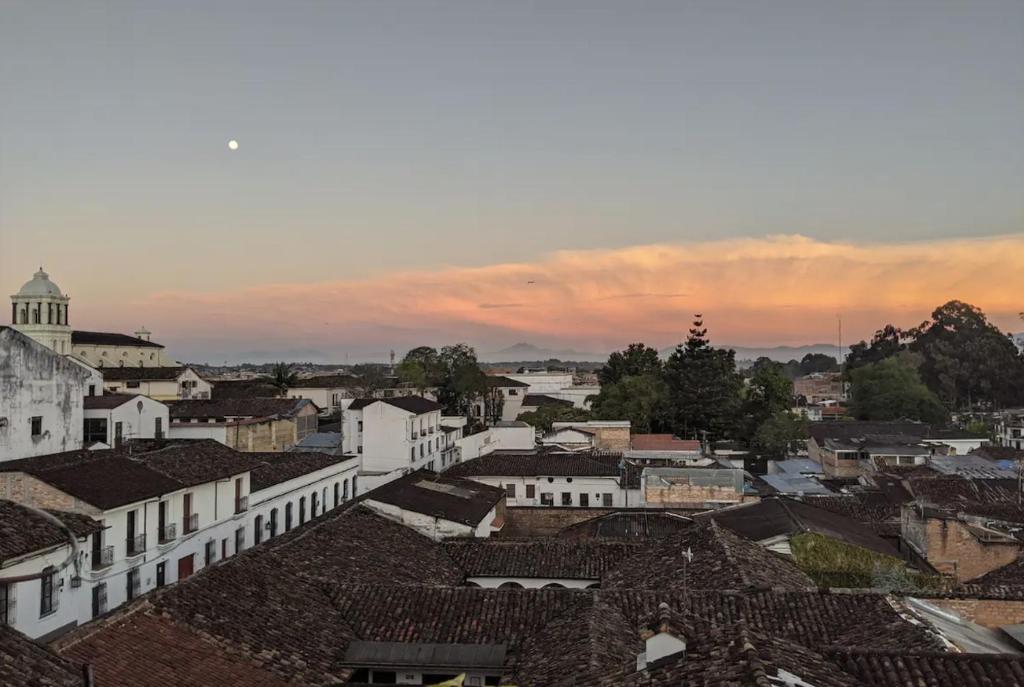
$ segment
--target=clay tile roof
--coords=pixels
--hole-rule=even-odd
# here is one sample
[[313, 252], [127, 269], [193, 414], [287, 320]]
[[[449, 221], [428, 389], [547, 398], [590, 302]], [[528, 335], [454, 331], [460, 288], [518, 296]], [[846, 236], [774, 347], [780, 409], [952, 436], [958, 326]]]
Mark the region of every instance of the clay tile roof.
[[91, 345], [126, 346], [142, 347], [165, 348], [160, 344], [120, 333], [96, 332], [90, 331], [74, 330], [71, 335], [72, 344]]
[[562, 399], [543, 394], [526, 394], [523, 398], [522, 406], [533, 407], [556, 406], [571, 407], [574, 405], [572, 401], [566, 399]]
[[[0, 500], [0, 563], [68, 542], [66, 534], [54, 523], [25, 506], [6, 500]], [[103, 528], [102, 524], [85, 515], [56, 511], [47, 511], [67, 526], [76, 537], [83, 538]]]
[[457, 464], [448, 469], [445, 474], [467, 477], [478, 476], [509, 477], [530, 476], [607, 476], [618, 477], [621, 473], [619, 466], [622, 457], [618, 454], [600, 454], [588, 452], [570, 452], [566, 453], [546, 452], [502, 453], [496, 452]]
[[182, 366], [166, 366], [162, 367], [106, 367], [99, 369], [105, 381], [148, 381], [175, 380], [189, 368]]
[[84, 399], [84, 410], [103, 409], [113, 409], [137, 398], [137, 394], [106, 393], [99, 396], [86, 396]]
[[360, 410], [374, 403], [379, 402], [384, 403], [416, 415], [442, 410], [443, 406], [440, 404], [425, 398], [418, 396], [400, 396], [402, 397], [382, 398], [365, 398], [355, 399], [348, 407], [349, 410]]
[[250, 472], [250, 490], [256, 491], [348, 461], [357, 461], [357, 456], [334, 455], [313, 451], [261, 452], [248, 454], [261, 463]]
[[218, 401], [230, 399], [271, 398], [277, 398], [283, 395], [282, 391], [264, 378], [262, 379], [230, 380], [212, 380], [211, 398]]
[[[730, 590], [763, 589], [805, 590], [817, 588], [813, 581], [788, 560], [774, 554], [758, 544], [740, 537], [711, 520], [693, 526], [658, 541], [647, 550], [624, 561], [606, 574], [602, 581], [602, 588], [655, 589], [684, 584], [693, 589], [719, 589]], [[694, 558], [688, 563], [682, 554], [691, 550]]]
[[503, 489], [468, 480], [448, 477], [424, 470], [420, 470], [376, 488], [369, 494], [368, 499], [391, 505], [404, 510], [423, 514], [462, 524], [476, 526], [506, 497]]
[[356, 377], [349, 375], [337, 374], [335, 375], [323, 375], [298, 379], [290, 388], [294, 389], [313, 388], [343, 388], [358, 387], [360, 382]]
[[254, 397], [254, 398], [193, 399], [167, 402], [172, 421], [195, 418], [203, 419], [218, 418], [256, 418], [276, 416], [292, 417], [308, 404], [313, 404], [307, 399], [273, 398]]
[[0, 625], [0, 683], [5, 687], [80, 687], [83, 683], [80, 669], [73, 661], [59, 657], [19, 632], [4, 625]]
[[700, 451], [701, 443], [697, 440], [686, 440], [680, 439], [670, 434], [634, 434], [631, 438], [631, 446], [633, 450], [656, 451], [682, 451], [691, 452]]
[[935, 687], [1024, 687], [1024, 658], [1019, 656], [972, 654], [885, 652], [867, 650], [853, 651], [835, 650], [829, 656], [845, 672], [874, 687], [915, 687], [920, 684]]
[[693, 521], [688, 517], [668, 512], [640, 512], [616, 511], [571, 525], [562, 529], [558, 534], [559, 538], [574, 539], [619, 539], [630, 540], [666, 537], [690, 526]]
[[643, 545], [620, 542], [596, 541], [565, 541], [553, 540], [509, 541], [497, 539], [458, 539], [444, 542], [445, 551], [455, 561], [468, 577], [516, 577], [600, 580], [605, 573], [619, 564], [625, 558], [634, 556], [642, 550]]

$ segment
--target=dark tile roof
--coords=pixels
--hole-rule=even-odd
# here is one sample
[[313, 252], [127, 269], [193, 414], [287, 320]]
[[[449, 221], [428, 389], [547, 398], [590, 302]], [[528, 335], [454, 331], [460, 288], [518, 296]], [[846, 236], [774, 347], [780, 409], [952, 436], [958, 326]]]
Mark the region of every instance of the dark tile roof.
[[690, 526], [693, 522], [691, 518], [673, 513], [646, 510], [642, 512], [617, 511], [580, 522], [562, 529], [557, 536], [567, 539], [609, 539], [642, 540], [649, 538], [658, 538], [671, 535]]
[[618, 464], [623, 461], [621, 454], [603, 454], [591, 452], [565, 452], [537, 451], [517, 453], [497, 452], [456, 464], [447, 470], [445, 474], [468, 477], [477, 476], [502, 477], [561, 476], [604, 476], [619, 477], [622, 471]]
[[376, 402], [382, 402], [408, 412], [418, 415], [432, 412], [442, 410], [443, 406], [440, 404], [420, 396], [400, 396], [402, 397], [382, 398], [362, 398], [356, 399], [349, 405], [348, 409], [353, 411], [362, 409]]
[[308, 399], [272, 398], [229, 398], [225, 399], [192, 399], [168, 402], [171, 420], [178, 420], [196, 418], [204, 419], [215, 418], [259, 418], [276, 416], [283, 417], [293, 417], [305, 406], [313, 403]]
[[834, 650], [828, 655], [843, 671], [856, 677], [864, 684], [874, 687], [915, 687], [919, 685], [931, 687], [1024, 687], [1024, 659], [1018, 656], [992, 654], [908, 653], [897, 651], [854, 651]]
[[889, 536], [900, 535], [900, 504], [892, 501], [881, 491], [857, 491], [847, 494], [840, 494], [828, 496], [805, 496], [803, 501], [816, 507], [846, 516], [870, 527], [881, 536]]
[[167, 366], [163, 367], [105, 367], [100, 370], [105, 381], [146, 381], [175, 380], [189, 368], [182, 366]]
[[250, 472], [250, 488], [253, 492], [348, 461], [358, 461], [358, 457], [354, 456], [333, 455], [314, 451], [294, 451], [281, 453], [263, 452], [248, 454], [261, 463]]
[[834, 421], [809, 422], [809, 435], [820, 444], [826, 439], [846, 441], [862, 438], [871, 435], [905, 435], [919, 439], [928, 436], [932, 429], [930, 424], [907, 422]]
[[506, 496], [503, 489], [464, 479], [453, 478], [424, 470], [420, 470], [387, 483], [369, 492], [366, 498], [410, 511], [476, 527]]
[[[832, 678], [821, 677], [816, 656], [829, 650], [866, 648], [911, 654], [942, 651], [941, 641], [925, 627], [908, 621], [880, 594], [785, 591], [729, 592], [700, 590], [697, 581], [718, 575], [727, 587], [734, 576], [728, 566], [765, 566], [765, 560], [732, 557], [717, 570], [696, 570], [708, 547], [696, 539], [674, 543], [693, 547], [695, 553], [691, 589], [685, 592], [673, 567], [652, 565], [646, 575], [661, 586], [652, 589], [538, 590], [477, 589], [459, 586], [466, 575], [445, 551], [446, 547], [357, 505], [333, 511], [177, 584], [151, 593], [99, 621], [79, 627], [54, 644], [61, 655], [94, 665], [98, 684], [123, 684], [125, 674], [136, 687], [176, 684], [216, 684], [332, 684], [352, 677], [344, 657], [352, 641], [505, 646], [507, 681], [524, 685], [560, 685], [549, 681], [582, 676], [576, 684], [628, 684], [721, 685], [756, 684], [725, 679], [800, 666], [823, 687], [847, 686], [838, 670]], [[698, 622], [689, 665], [672, 669], [688, 671], [682, 683], [669, 671], [660, 683], [654, 671], [626, 682], [641, 644], [638, 631], [663, 602], [672, 613]], [[721, 642], [718, 638], [739, 637], [746, 641]], [[550, 664], [561, 660], [561, 674]]]
[[127, 346], [142, 347], [165, 348], [160, 344], [131, 336], [118, 333], [98, 332], [74, 330], [71, 335], [72, 344], [93, 345]]
[[509, 541], [497, 539], [458, 539], [444, 542], [445, 551], [465, 573], [467, 577], [516, 577], [600, 580], [605, 573], [622, 562], [624, 558], [636, 555], [643, 550], [643, 545], [623, 542], [595, 541], [565, 541], [553, 540]]
[[106, 510], [156, 497], [198, 484], [241, 474], [259, 465], [251, 455], [235, 451], [213, 440], [130, 441], [123, 447], [115, 449], [73, 451], [0, 463], [0, 472], [23, 471], [60, 490], [98, 508]]
[[244, 380], [210, 380], [212, 385], [211, 398], [217, 401], [232, 399], [277, 398], [283, 395], [282, 391], [265, 379], [248, 379]]
[[[33, 510], [12, 501], [0, 500], [0, 565], [9, 560], [68, 542], [65, 532], [54, 523]], [[83, 538], [103, 528], [101, 523], [83, 515], [58, 511], [47, 511], [62, 522], [77, 538]]]
[[574, 405], [572, 401], [558, 398], [542, 394], [526, 394], [523, 398], [522, 406], [531, 407], [539, 407], [552, 406], [571, 407]]
[[0, 683], [5, 687], [82, 687], [83, 681], [80, 668], [73, 661], [61, 658], [19, 632], [0, 623]]
[[530, 384], [501, 375], [487, 375], [487, 381], [488, 385], [493, 388], [528, 388]]
[[296, 389], [307, 388], [348, 388], [359, 387], [360, 383], [359, 379], [350, 375], [337, 374], [339, 375], [325, 375], [303, 378], [298, 379], [290, 388]]
[[99, 396], [86, 396], [84, 399], [84, 410], [103, 410], [116, 408], [137, 398], [137, 394], [106, 393]]
[[1024, 593], [1024, 558], [1018, 558], [1009, 563], [986, 573], [969, 581], [968, 584], [974, 585], [995, 586], [1006, 586], [1019, 587]]
[[[699, 523], [678, 533], [659, 540], [645, 551], [625, 560], [602, 579], [602, 588], [660, 589], [676, 586], [687, 586], [692, 589], [744, 590], [755, 589], [805, 590], [815, 588], [815, 584], [790, 561], [778, 556], [752, 541], [740, 537], [712, 521]], [[693, 560], [687, 563], [681, 553], [692, 550]]]
[[997, 461], [1019, 461], [1024, 460], [1024, 450], [1006, 446], [983, 446], [973, 450], [970, 454], [981, 456], [990, 460]]
[[806, 532], [812, 532], [878, 553], [898, 558], [901, 554], [894, 546], [874, 532], [852, 518], [790, 498], [774, 497], [763, 499], [759, 502], [713, 511], [695, 517], [699, 519], [710, 518], [739, 535], [755, 542], [778, 536], [792, 536]]

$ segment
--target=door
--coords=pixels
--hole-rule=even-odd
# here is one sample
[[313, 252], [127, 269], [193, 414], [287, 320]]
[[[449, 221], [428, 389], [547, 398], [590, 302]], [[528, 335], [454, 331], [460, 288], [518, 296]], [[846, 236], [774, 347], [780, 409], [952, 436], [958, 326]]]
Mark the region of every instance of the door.
[[178, 560], [178, 580], [179, 582], [187, 578], [193, 574], [194, 570], [194, 554], [190, 554], [190, 555], [183, 557]]
[[580, 493], [580, 507], [589, 507], [589, 494], [585, 493]]
[[127, 535], [127, 549], [128, 555], [132, 555], [137, 552], [135, 551], [136, 537], [136, 511], [129, 511], [127, 514], [127, 523], [126, 527]]
[[154, 437], [158, 439], [163, 439], [163, 434], [162, 417], [156, 417], [155, 420]]
[[123, 422], [115, 422], [115, 430], [114, 443], [115, 447], [119, 447], [122, 445], [123, 433]]
[[163, 587], [166, 583], [166, 562], [159, 562], [156, 567], [156, 587]]
[[183, 534], [192, 531], [191, 525], [192, 505], [192, 493], [185, 493], [183, 496]]

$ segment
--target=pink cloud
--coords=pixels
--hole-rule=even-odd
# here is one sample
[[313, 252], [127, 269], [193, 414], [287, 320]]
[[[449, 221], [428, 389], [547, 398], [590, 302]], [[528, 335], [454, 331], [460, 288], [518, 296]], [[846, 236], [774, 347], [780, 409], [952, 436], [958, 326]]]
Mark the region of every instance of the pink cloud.
[[250, 347], [268, 343], [333, 348], [364, 345], [410, 346], [418, 343], [466, 340], [503, 345], [518, 340], [595, 349], [641, 339], [663, 347], [683, 338], [694, 312], [702, 312], [715, 341], [737, 344], [803, 343], [835, 340], [836, 314], [842, 312], [848, 341], [865, 336], [888, 321], [909, 326], [925, 318], [935, 306], [955, 297], [979, 305], [1004, 329], [1024, 328], [1015, 315], [1024, 308], [1024, 235], [911, 243], [869, 244], [824, 242], [801, 236], [780, 236], [556, 252], [535, 262], [382, 274], [368, 279], [276, 284], [217, 293], [174, 291], [156, 293], [136, 305], [144, 320], [165, 339], [237, 342]]

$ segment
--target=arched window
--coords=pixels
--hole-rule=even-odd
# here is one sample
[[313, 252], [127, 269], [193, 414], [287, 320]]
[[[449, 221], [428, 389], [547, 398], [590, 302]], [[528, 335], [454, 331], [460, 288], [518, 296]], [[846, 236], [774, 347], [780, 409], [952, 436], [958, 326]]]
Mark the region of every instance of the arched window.
[[545, 585], [544, 584], [543, 588], [554, 588], [565, 589], [564, 585], [563, 585], [559, 583], [549, 583]]
[[257, 515], [254, 520], [254, 534], [253, 541], [254, 545], [260, 544], [262, 540], [263, 528], [263, 515]]
[[285, 513], [285, 532], [289, 531], [292, 527], [293, 517], [293, 504], [290, 502], [286, 504]]
[[278, 510], [279, 509], [275, 508], [270, 511], [269, 526], [269, 537], [274, 537], [277, 533]]
[[306, 497], [300, 497], [299, 506], [299, 523], [300, 525], [304, 524], [306, 517]]
[[340, 502], [340, 484], [336, 481], [333, 486], [333, 503], [335, 508], [339, 506]]
[[508, 581], [501, 584], [498, 588], [501, 589], [521, 589], [524, 587], [519, 582]]
[[349, 485], [347, 477], [343, 482], [343, 499], [347, 500], [349, 496]]
[[352, 478], [352, 496], [354, 499], [357, 495], [357, 487], [356, 478], [354, 475]]

